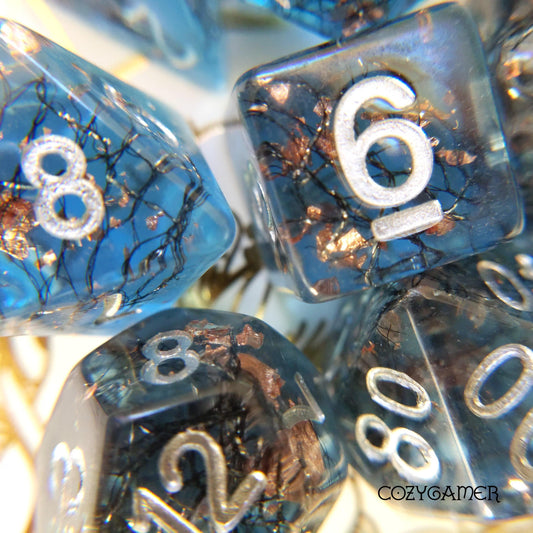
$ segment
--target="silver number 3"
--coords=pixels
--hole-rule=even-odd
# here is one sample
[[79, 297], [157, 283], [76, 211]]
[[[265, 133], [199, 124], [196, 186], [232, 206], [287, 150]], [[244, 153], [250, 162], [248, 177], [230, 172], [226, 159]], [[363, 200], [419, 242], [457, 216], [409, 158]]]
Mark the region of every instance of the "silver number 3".
[[[415, 103], [416, 95], [406, 83], [392, 76], [377, 76], [360, 81], [352, 86], [342, 97], [336, 109], [334, 121], [334, 138], [341, 166], [347, 181], [354, 193], [365, 206], [373, 208], [388, 208], [400, 206], [417, 197], [427, 185], [433, 173], [433, 152], [428, 139], [421, 127], [405, 119], [387, 119], [374, 123], [355, 139], [354, 134], [354, 120], [357, 113], [364, 104], [375, 99], [383, 99], [398, 111]], [[403, 184], [391, 188], [379, 186], [368, 173], [366, 158], [369, 150], [380, 138], [398, 138], [407, 145], [412, 157], [412, 168], [410, 176]], [[439, 222], [444, 217], [440, 203], [436, 199], [408, 209], [375, 219], [370, 226], [377, 241], [388, 241], [423, 231]]]

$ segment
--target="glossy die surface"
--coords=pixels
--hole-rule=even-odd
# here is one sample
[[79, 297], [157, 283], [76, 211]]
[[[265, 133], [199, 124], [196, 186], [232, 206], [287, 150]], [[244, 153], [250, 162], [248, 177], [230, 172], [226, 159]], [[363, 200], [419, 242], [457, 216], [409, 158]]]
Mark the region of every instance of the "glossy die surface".
[[355, 0], [351, 1], [335, 0], [296, 0], [288, 2], [281, 2], [273, 0], [245, 0], [249, 2], [271, 10], [278, 15], [318, 33], [331, 38], [346, 37], [362, 30], [374, 27], [403, 14], [416, 4], [417, 0]]
[[272, 531], [316, 531], [335, 498], [346, 473], [344, 455], [338, 443], [326, 394], [315, 385], [317, 371], [292, 344], [264, 323], [248, 316], [220, 312], [179, 309], [160, 313], [115, 337], [82, 360], [70, 375], [55, 408], [38, 455], [37, 466], [40, 490], [35, 532], [54, 532], [67, 528], [116, 532], [125, 531], [155, 532], [165, 523], [168, 531], [251, 531], [264, 533]]
[[69, 329], [98, 324], [115, 328], [139, 318], [140, 306], [152, 312], [171, 302], [218, 258], [231, 243], [234, 231], [233, 216], [186, 126], [166, 108], [40, 36], [15, 23], [4, 21], [0, 27], [0, 60], [2, 65], [0, 91], [1, 120], [0, 159], [1, 186], [0, 197], [0, 268], [3, 274], [0, 289], [0, 330], [3, 334], [46, 330], [51, 327]]
[[[472, 15], [477, 24], [480, 35], [484, 44], [488, 44], [492, 42], [495, 36], [505, 25], [509, 18], [513, 16], [512, 14], [520, 4], [525, 5], [530, 0], [485, 0], [482, 2], [475, 0], [458, 0], [458, 3], [467, 8]], [[434, 4], [443, 3], [438, 0], [430, 0], [429, 5]]]
[[524, 182], [529, 181], [533, 174], [533, 16], [533, 4], [528, 0], [519, 0], [509, 3], [507, 17], [501, 19], [498, 29], [490, 40], [486, 44], [490, 68], [501, 94], [504, 110], [504, 129], [510, 144], [511, 151], [516, 156], [518, 167], [516, 174], [519, 181]]
[[134, 38], [137, 46], [145, 52], [162, 59], [172, 67], [182, 71], [205, 71], [202, 80], [206, 81], [210, 76], [212, 83], [221, 74], [218, 67], [220, 62], [219, 54], [220, 50], [218, 14], [218, 3], [212, 0], [152, 0], [148, 2], [141, 0], [55, 0], [84, 16], [93, 16], [100, 26], [104, 20], [103, 28], [116, 33], [117, 27], [122, 28]]
[[461, 286], [467, 286], [470, 298], [486, 306], [494, 307], [525, 320], [533, 322], [533, 257], [531, 246], [533, 239], [533, 191], [529, 188], [524, 188], [526, 220], [523, 232], [517, 237], [506, 243], [491, 250], [457, 263], [453, 276]]
[[490, 258], [470, 259], [472, 269], [466, 272], [461, 263], [426, 273], [420, 281], [369, 291], [347, 304], [340, 322], [344, 335], [336, 350], [339, 355], [328, 370], [336, 408], [343, 411], [340, 418], [349, 454], [356, 467], [375, 488], [385, 487], [380, 494], [387, 500], [428, 510], [470, 515], [486, 520], [508, 519], [532, 513], [533, 471], [533, 326], [531, 320], [531, 282], [522, 276], [532, 274], [505, 267]]
[[430, 9], [341, 44], [328, 44], [249, 72], [242, 77], [236, 88], [240, 113], [257, 160], [249, 162], [248, 175], [257, 167], [258, 181], [248, 178], [264, 219], [265, 234], [277, 247], [281, 265], [291, 274], [298, 293], [306, 300], [320, 301], [369, 286], [385, 283], [480, 251], [516, 233], [521, 227], [521, 211], [477, 33], [466, 12], [454, 4]]

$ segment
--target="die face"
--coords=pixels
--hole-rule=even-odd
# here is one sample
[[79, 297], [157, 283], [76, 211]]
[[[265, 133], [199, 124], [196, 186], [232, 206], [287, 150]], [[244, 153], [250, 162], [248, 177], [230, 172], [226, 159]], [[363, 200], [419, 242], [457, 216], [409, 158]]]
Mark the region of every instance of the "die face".
[[523, 19], [528, 16], [531, 9], [531, 5], [529, 0], [490, 0], [481, 4], [472, 0], [461, 0], [461, 4], [468, 8], [473, 15], [480, 29], [480, 34], [484, 43], [487, 47], [489, 54], [494, 51], [494, 46], [501, 43], [502, 32], [506, 32], [511, 26], [515, 26], [522, 23]]
[[[411, 288], [381, 289], [367, 293], [363, 302], [353, 301], [344, 311], [344, 339], [336, 351], [341, 354], [330, 370], [336, 408], [342, 411], [341, 420], [348, 451], [357, 468], [376, 489], [383, 486], [395, 489], [404, 503], [422, 509], [473, 515], [480, 519], [507, 519], [531, 513], [533, 470], [531, 466], [531, 445], [533, 394], [532, 363], [533, 324], [497, 305], [484, 305], [479, 297], [472, 297], [470, 285], [459, 284], [455, 275], [459, 270], [452, 267], [431, 273]], [[364, 319], [360, 321], [350, 315], [354, 307]], [[402, 490], [412, 490], [412, 498], [401, 498]], [[474, 496], [471, 491], [482, 486]]]
[[254, 151], [258, 175], [255, 196], [264, 196], [269, 219], [265, 232], [274, 236], [300, 297], [314, 302], [400, 278], [478, 252], [514, 234], [521, 228], [521, 211], [479, 43], [472, 22], [459, 6], [444, 6], [425, 11], [341, 44], [329, 44], [247, 73], [235, 87], [241, 115]]
[[[492, 43], [495, 37], [518, 6], [527, 4], [528, 0], [490, 0], [480, 3], [475, 0], [459, 0], [459, 3], [468, 9], [473, 16], [477, 24], [482, 41], [486, 44]], [[439, 3], [437, 0], [433, 3]]]
[[347, 37], [360, 31], [375, 27], [403, 14], [416, 4], [416, 0], [401, 0], [397, 1], [385, 0], [376, 0], [366, 1], [356, 0], [352, 2], [340, 2], [336, 0], [298, 0], [294, 2], [279, 2], [271, 0], [246, 0], [247, 2], [267, 8], [280, 16], [330, 38]]
[[[67, 408], [63, 409], [60, 417], [56, 417], [53, 423], [54, 432], [61, 437], [52, 442], [44, 440], [43, 445], [47, 452], [36, 458], [36, 477], [40, 482], [42, 497], [36, 502], [35, 531], [80, 531], [83, 525], [89, 521], [96, 503], [97, 494], [95, 490], [99, 482], [99, 471], [101, 467], [103, 442], [102, 433], [105, 429], [105, 417], [100, 406], [79, 392], [86, 390], [84, 379], [78, 366], [69, 375], [62, 390], [62, 400]], [[77, 420], [83, 420], [84, 424], [79, 424]]]
[[153, 312], [174, 299], [225, 251], [234, 237], [234, 218], [185, 124], [160, 104], [154, 103], [135, 90], [30, 31], [9, 21], [0, 28], [3, 71], [1, 94], [3, 136], [0, 142], [3, 188], [1, 192], [0, 224], [2, 235], [0, 265], [10, 278], [0, 289], [0, 307], [3, 320], [0, 328], [3, 333], [44, 330], [51, 327], [72, 328], [95, 324], [115, 330], [135, 319], [137, 306]]
[[[442, 283], [448, 283], [450, 291], [462, 292], [463, 296], [474, 303], [480, 304], [481, 308], [490, 307], [524, 320], [533, 322], [533, 258], [531, 254], [531, 242], [533, 238], [533, 197], [530, 189], [524, 187], [526, 221], [523, 232], [509, 242], [478, 255], [461, 261], [447, 267], [444, 275], [438, 271], [432, 274]], [[450, 282], [445, 281], [448, 277]]]
[[116, 33], [117, 29], [125, 29], [125, 36], [134, 38], [136, 46], [156, 57], [163, 59], [165, 63], [180, 71], [191, 74], [203, 82], [218, 82], [221, 76], [220, 68], [218, 6], [213, 0], [153, 0], [148, 3], [138, 0], [56, 0], [62, 4], [86, 16], [94, 17], [110, 31]]
[[[38, 475], [43, 485], [50, 474], [50, 455], [62, 440], [61, 431], [69, 434], [68, 449], [79, 448], [86, 456], [85, 493], [92, 494], [92, 507], [86, 514], [85, 527], [94, 527], [101, 531], [155, 531], [165, 523], [170, 527], [204, 531], [316, 531], [331, 507], [346, 474], [345, 457], [336, 439], [337, 432], [325, 392], [316, 386], [317, 371], [293, 345], [259, 320], [229, 313], [180, 309], [161, 313], [125, 331], [87, 356], [73, 372], [79, 375], [74, 403], [71, 394], [60, 396], [38, 456]], [[80, 431], [68, 432], [70, 422], [83, 428], [80, 407], [99, 413], [99, 421], [83, 431], [95, 434], [101, 443], [88, 449], [75, 438]], [[39, 499], [37, 514], [37, 531], [49, 531], [50, 515], [63, 513], [49, 491]], [[89, 487], [89, 473], [99, 481]]]
[[227, 190], [232, 190], [231, 205], [238, 221], [236, 237], [229, 251], [183, 294], [177, 303], [178, 307], [188, 307], [230, 310], [247, 315], [258, 316], [288, 339], [313, 362], [328, 351], [333, 342], [331, 334], [342, 299], [335, 300], [320, 304], [303, 302], [284, 287], [281, 275], [277, 284], [264, 261], [264, 246], [260, 251], [260, 246], [252, 232], [252, 220], [239, 174], [233, 167], [227, 145], [238, 144], [241, 128], [233, 121], [232, 125], [209, 137], [200, 144], [200, 148], [210, 165], [222, 176], [231, 181], [225, 183]]

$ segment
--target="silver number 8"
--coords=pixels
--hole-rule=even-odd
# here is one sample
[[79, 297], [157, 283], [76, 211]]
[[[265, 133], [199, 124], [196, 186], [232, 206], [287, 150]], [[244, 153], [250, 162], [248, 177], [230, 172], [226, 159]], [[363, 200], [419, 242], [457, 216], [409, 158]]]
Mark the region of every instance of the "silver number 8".
[[[62, 239], [78, 240], [88, 236], [98, 229], [102, 222], [105, 212], [105, 207], [101, 193], [94, 184], [84, 178], [86, 171], [86, 159], [82, 150], [76, 143], [65, 137], [57, 135], [45, 135], [36, 139], [27, 145], [22, 157], [21, 164], [24, 173], [29, 182], [40, 189], [34, 208], [36, 218], [44, 230], [55, 237]], [[81, 218], [72, 218], [66, 219], [59, 216], [55, 209], [55, 202], [60, 198], [67, 195], [79, 196], [85, 207], [85, 212]], [[42, 165], [44, 157], [52, 154], [58, 155], [63, 158], [66, 164], [66, 171], [59, 176], [47, 173]]]
[[[175, 383], [181, 381], [196, 371], [200, 363], [199, 356], [195, 351], [188, 349], [192, 343], [193, 339], [187, 332], [179, 330], [173, 330], [157, 334], [150, 339], [142, 348], [143, 356], [150, 360], [143, 365], [141, 372], [141, 378], [146, 382], [157, 385], [165, 385]], [[166, 375], [160, 372], [159, 365], [177, 359], [181, 360], [185, 365], [179, 372]], [[175, 345], [165, 350], [164, 343], [170, 343]]]

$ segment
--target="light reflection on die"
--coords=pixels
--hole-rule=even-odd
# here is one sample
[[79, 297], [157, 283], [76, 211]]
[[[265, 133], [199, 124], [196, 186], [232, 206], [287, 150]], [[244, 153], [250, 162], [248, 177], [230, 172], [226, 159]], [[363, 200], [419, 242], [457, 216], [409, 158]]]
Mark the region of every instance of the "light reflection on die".
[[[375, 491], [382, 486], [399, 487], [397, 492], [412, 487], [425, 491], [425, 497], [399, 498], [395, 505], [416, 507], [418, 512], [436, 511], [469, 516], [483, 522], [517, 519], [532, 513], [533, 468], [533, 337], [531, 278], [529, 266], [532, 228], [526, 227], [526, 232], [515, 240], [494, 250], [449, 266], [428, 272], [418, 278], [364, 293], [346, 304], [338, 325], [342, 332], [333, 360], [326, 362], [326, 371], [337, 408], [342, 411], [341, 422], [353, 464]], [[428, 490], [433, 486], [441, 492], [439, 498], [430, 498]], [[478, 493], [470, 493], [480, 486]]]
[[250, 203], [257, 212], [258, 237], [271, 244], [278, 268], [289, 274], [290, 284], [303, 300], [317, 302], [408, 276], [486, 249], [516, 234], [521, 228], [521, 210], [477, 32], [467, 13], [455, 4], [428, 9], [359, 37], [324, 45], [252, 70], [241, 77], [235, 91], [247, 140], [235, 159], [250, 188]]
[[205, 85], [218, 86], [222, 79], [222, 65], [218, 5], [212, 0], [175, 1], [171, 0], [154, 0], [148, 3], [137, 0], [55, 0], [58, 5], [65, 6], [81, 17], [90, 19], [99, 26], [100, 31], [115, 34], [118, 39], [131, 41], [138, 50], [148, 54], [153, 58], [162, 60], [165, 65], [193, 77]]
[[151, 531], [164, 522], [179, 530], [179, 524], [191, 531], [288, 531], [317, 531], [339, 493], [346, 474], [345, 458], [325, 392], [315, 385], [318, 376], [309, 361], [285, 339], [260, 320], [229, 313], [181, 309], [158, 314], [120, 334], [84, 358], [70, 374], [52, 416], [36, 462], [41, 491], [38, 497], [35, 532], [56, 531], [62, 528], [95, 528], [101, 531]]

